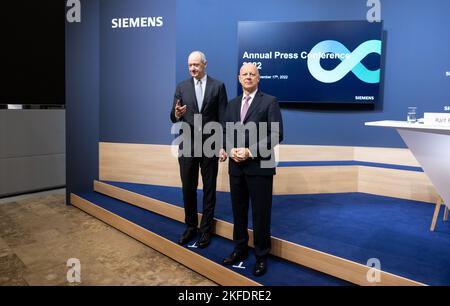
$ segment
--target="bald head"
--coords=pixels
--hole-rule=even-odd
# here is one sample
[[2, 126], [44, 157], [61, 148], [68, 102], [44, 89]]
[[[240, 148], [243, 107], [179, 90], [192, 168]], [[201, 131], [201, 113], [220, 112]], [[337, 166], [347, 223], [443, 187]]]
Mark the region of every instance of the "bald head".
[[254, 64], [248, 63], [245, 64], [241, 66], [239, 77], [239, 81], [242, 86], [245, 95], [251, 94], [251, 93], [257, 89], [260, 78], [259, 72], [257, 68]]
[[191, 52], [188, 58], [188, 62], [189, 60], [189, 59], [193, 58], [198, 59], [202, 62], [206, 64], [207, 60], [206, 61], [206, 57], [204, 53], [200, 51], [194, 51], [192, 52]]

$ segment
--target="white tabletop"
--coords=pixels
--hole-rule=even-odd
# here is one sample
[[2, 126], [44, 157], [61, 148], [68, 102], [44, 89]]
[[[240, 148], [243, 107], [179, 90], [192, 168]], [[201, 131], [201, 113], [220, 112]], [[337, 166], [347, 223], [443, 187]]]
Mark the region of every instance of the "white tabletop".
[[450, 131], [450, 126], [440, 126], [428, 125], [421, 123], [418, 122], [414, 123], [409, 123], [406, 121], [381, 120], [383, 121], [380, 121], [366, 122], [365, 125], [368, 126], [389, 127], [396, 128], [424, 130], [427, 130], [431, 132], [434, 130], [435, 131]]

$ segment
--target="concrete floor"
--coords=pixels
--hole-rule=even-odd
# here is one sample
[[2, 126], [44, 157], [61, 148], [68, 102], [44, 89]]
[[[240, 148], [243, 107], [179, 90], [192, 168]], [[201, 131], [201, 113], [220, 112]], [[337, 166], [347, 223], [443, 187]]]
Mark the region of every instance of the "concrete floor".
[[[216, 285], [213, 282], [156, 251], [72, 206], [65, 206], [64, 189], [37, 194], [4, 199], [0, 199], [0, 285], [161, 285]], [[66, 263], [71, 257], [80, 260], [80, 271], [81, 283], [70, 283], [67, 279], [69, 268]]]

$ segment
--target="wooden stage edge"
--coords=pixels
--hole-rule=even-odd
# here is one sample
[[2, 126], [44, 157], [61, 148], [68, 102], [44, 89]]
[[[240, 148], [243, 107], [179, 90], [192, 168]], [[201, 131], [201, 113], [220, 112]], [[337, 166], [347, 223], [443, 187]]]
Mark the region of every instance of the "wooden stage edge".
[[[384, 271], [375, 270], [368, 266], [329, 254], [284, 240], [276, 237], [272, 237], [272, 254], [276, 256], [307, 267], [350, 282], [358, 285], [367, 286], [421, 286], [426, 285], [419, 282], [412, 280]], [[94, 190], [98, 192], [142, 208], [184, 223], [184, 213], [183, 208], [148, 197], [102, 182], [94, 181]], [[232, 224], [221, 220], [215, 219], [215, 234], [228, 239], [232, 239]], [[370, 282], [368, 276], [379, 272], [379, 282]], [[249, 237], [253, 237], [251, 229], [249, 230]], [[252, 246], [252, 239], [250, 238], [249, 246]]]
[[71, 204], [91, 215], [110, 225], [152, 248], [219, 284], [229, 286], [256, 286], [262, 285], [237, 273], [200, 255], [197, 254], [177, 244], [148, 230], [104, 209], [74, 194], [71, 194]]

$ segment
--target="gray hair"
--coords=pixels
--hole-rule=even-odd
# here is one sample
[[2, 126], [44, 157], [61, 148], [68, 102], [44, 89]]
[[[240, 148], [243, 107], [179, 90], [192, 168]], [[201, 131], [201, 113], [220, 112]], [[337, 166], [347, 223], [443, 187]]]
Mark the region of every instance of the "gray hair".
[[189, 57], [191, 57], [191, 55], [198, 54], [202, 57], [201, 58], [202, 63], [206, 63], [207, 61], [206, 57], [204, 53], [200, 51], [194, 51], [190, 53]]

